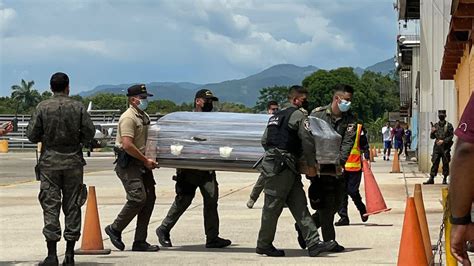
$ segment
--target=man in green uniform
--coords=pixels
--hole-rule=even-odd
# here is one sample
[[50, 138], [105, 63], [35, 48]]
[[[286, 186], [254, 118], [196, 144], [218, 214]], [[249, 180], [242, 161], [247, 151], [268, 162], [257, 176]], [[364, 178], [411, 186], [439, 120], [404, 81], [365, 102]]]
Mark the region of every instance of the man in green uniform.
[[432, 156], [432, 167], [430, 173], [430, 178], [423, 184], [434, 184], [434, 179], [437, 175], [440, 161], [442, 160], [443, 166], [443, 179], [442, 183], [447, 185], [447, 178], [449, 174], [449, 165], [451, 158], [451, 148], [453, 144], [454, 130], [453, 125], [445, 120], [446, 118], [446, 110], [438, 110], [438, 116], [440, 121], [433, 125], [432, 125], [430, 137], [431, 139], [435, 139]]
[[[162, 223], [156, 230], [160, 244], [165, 247], [172, 247], [170, 236], [170, 232], [181, 216], [191, 204], [195, 196], [196, 189], [199, 188], [203, 198], [204, 206], [203, 210], [204, 218], [204, 223], [206, 238], [206, 248], [223, 248], [231, 245], [231, 240], [220, 238], [219, 233], [218, 199], [218, 186], [215, 171], [207, 171], [192, 169], [177, 169], [175, 190], [176, 194], [175, 200]], [[209, 89], [201, 89], [196, 93], [194, 101], [195, 112], [211, 112], [213, 109], [213, 102], [218, 100]]]
[[50, 84], [53, 94], [52, 98], [39, 103], [29, 123], [26, 133], [29, 140], [34, 143], [42, 142], [41, 155], [36, 169], [37, 175], [41, 182], [40, 187], [39, 200], [44, 214], [44, 224], [43, 233], [47, 241], [48, 255], [40, 265], [58, 265], [57, 250], [57, 243], [61, 237], [61, 228], [59, 219], [61, 206], [65, 217], [65, 224], [64, 237], [67, 242], [66, 251], [63, 265], [74, 265], [74, 244], [80, 238], [81, 224], [81, 207], [86, 199], [87, 191], [83, 181], [83, 168], [86, 163], [82, 153], [82, 145], [93, 139], [95, 131], [94, 126], [84, 106], [79, 102], [69, 98], [69, 77], [63, 73], [56, 73], [51, 76]]
[[[254, 205], [263, 190], [264, 186], [264, 181], [265, 179], [263, 175], [260, 175], [257, 180], [251, 192], [250, 197], [246, 204], [248, 208], [253, 208]], [[267, 114], [271, 114], [270, 115], [274, 114], [279, 111], [279, 106], [278, 102], [272, 100], [267, 103]]]
[[264, 191], [265, 195], [264, 204], [262, 211], [261, 226], [258, 237], [256, 253], [269, 256], [285, 256], [284, 251], [276, 249], [273, 244], [278, 219], [286, 203], [301, 230], [309, 250], [309, 256], [316, 256], [335, 247], [335, 242], [322, 242], [319, 238], [316, 226], [310, 215], [304, 190], [297, 164], [301, 156], [308, 170], [308, 175], [312, 176], [316, 174], [315, 146], [313, 137], [310, 131], [306, 110], [308, 106], [307, 97], [308, 91], [300, 86], [292, 86], [289, 91], [290, 107], [275, 114], [269, 119], [265, 132], [262, 138], [262, 145], [265, 150], [265, 155], [259, 168], [265, 179]]
[[158, 245], [150, 245], [146, 240], [149, 221], [154, 208], [156, 198], [155, 191], [155, 183], [152, 170], [158, 166], [154, 160], [145, 156], [146, 143], [150, 119], [147, 113], [144, 111], [148, 105], [147, 97], [154, 96], [147, 92], [145, 85], [140, 84], [131, 86], [127, 91], [128, 101], [130, 106], [120, 117], [117, 130], [118, 130], [114, 149], [117, 156], [115, 171], [117, 175], [122, 183], [127, 194], [127, 201], [119, 214], [111, 225], [106, 226], [105, 231], [110, 238], [113, 245], [120, 250], [124, 250], [125, 246], [121, 238], [121, 233], [136, 216], [137, 221], [132, 251], [159, 251]]
[[[335, 240], [334, 216], [341, 206], [345, 193], [345, 182], [341, 169], [345, 164], [355, 141], [357, 124], [354, 116], [350, 111], [351, 102], [353, 93], [353, 89], [350, 85], [338, 84], [333, 89], [333, 99], [332, 103], [326, 106], [315, 108], [310, 115], [319, 118], [330, 124], [342, 137], [342, 141], [339, 150], [339, 165], [332, 169], [320, 169], [321, 175], [311, 178], [311, 184], [308, 191], [309, 196], [312, 207], [316, 212], [313, 216], [316, 225], [321, 228], [324, 241]], [[337, 245], [330, 251], [337, 252], [341, 252], [345, 248], [336, 242]], [[301, 247], [305, 248], [300, 232], [298, 232], [298, 241]]]

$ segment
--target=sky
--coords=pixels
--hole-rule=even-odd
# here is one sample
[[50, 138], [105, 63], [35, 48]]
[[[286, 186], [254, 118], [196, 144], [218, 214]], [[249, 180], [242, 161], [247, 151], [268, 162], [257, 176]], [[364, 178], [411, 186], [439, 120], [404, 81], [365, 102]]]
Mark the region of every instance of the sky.
[[72, 94], [92, 89], [97, 85], [163, 81], [186, 81], [202, 84], [246, 77], [276, 64], [287, 63], [303, 66], [312, 65], [326, 70], [343, 66], [366, 67], [394, 56], [398, 23], [392, 0], [238, 0], [232, 1], [216, 0], [0, 0], [0, 96], [8, 96], [11, 92], [10, 87], [23, 79], [35, 81], [35, 89], [43, 91], [49, 88], [49, 77], [59, 71], [69, 74]]

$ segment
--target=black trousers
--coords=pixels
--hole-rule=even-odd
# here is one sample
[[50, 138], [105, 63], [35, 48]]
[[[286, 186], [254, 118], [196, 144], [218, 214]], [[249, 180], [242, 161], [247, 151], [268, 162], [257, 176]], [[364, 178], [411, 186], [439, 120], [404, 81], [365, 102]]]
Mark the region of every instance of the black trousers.
[[[316, 211], [312, 216], [315, 223], [318, 228], [321, 227], [323, 239], [325, 241], [335, 240], [334, 216], [341, 207], [342, 202], [345, 192], [345, 182], [343, 176], [337, 176], [322, 175], [312, 181], [308, 193], [311, 205]], [[313, 202], [320, 202], [316, 204]]]
[[366, 213], [366, 207], [362, 200], [361, 193], [360, 195], [359, 189], [362, 175], [362, 171], [352, 172], [345, 170], [344, 175], [346, 182], [346, 192], [343, 199], [341, 209], [337, 212], [341, 218], [348, 218], [348, 200], [349, 196], [350, 196], [360, 214]]

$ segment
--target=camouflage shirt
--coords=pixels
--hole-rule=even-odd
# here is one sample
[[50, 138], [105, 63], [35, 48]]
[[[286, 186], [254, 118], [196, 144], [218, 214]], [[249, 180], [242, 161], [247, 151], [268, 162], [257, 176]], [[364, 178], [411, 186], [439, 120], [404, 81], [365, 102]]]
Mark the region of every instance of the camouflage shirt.
[[332, 125], [335, 130], [341, 135], [342, 139], [341, 145], [339, 149], [340, 155], [341, 165], [345, 165], [351, 150], [354, 144], [356, 136], [357, 122], [351, 111], [343, 112], [341, 117], [337, 118], [332, 115], [331, 106], [329, 103], [329, 105], [315, 108], [311, 113], [310, 116], [316, 117], [321, 119]]
[[436, 145], [436, 141], [434, 144], [434, 150], [449, 150], [451, 147], [453, 143], [454, 131], [453, 125], [450, 123], [446, 121], [440, 121], [434, 124], [435, 130], [434, 132], [430, 133], [430, 138], [433, 139], [438, 140], [442, 140], [444, 141], [444, 145]]
[[79, 102], [74, 100], [62, 93], [55, 93], [53, 98], [40, 102], [30, 120], [26, 133], [29, 140], [34, 143], [42, 142], [42, 148], [39, 165], [41, 169], [56, 170], [64, 170], [83, 166], [86, 164], [82, 154], [82, 144], [92, 140], [95, 133], [95, 128], [84, 106]]

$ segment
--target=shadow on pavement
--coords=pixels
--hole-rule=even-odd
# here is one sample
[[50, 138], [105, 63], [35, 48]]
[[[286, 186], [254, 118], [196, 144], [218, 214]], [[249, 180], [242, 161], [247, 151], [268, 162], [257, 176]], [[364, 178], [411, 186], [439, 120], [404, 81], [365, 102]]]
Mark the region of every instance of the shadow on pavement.
[[349, 225], [357, 226], [361, 226], [378, 227], [390, 227], [394, 225], [392, 224], [385, 224], [369, 223], [352, 223]]
[[[40, 261], [0, 261], [0, 266], [23, 265], [38, 265]], [[105, 265], [115, 265], [115, 263], [104, 263], [86, 262], [78, 262], [76, 258], [75, 266], [76, 265], [98, 265], [96, 266]], [[62, 263], [62, 261], [58, 261], [61, 263]]]
[[[230, 247], [219, 249], [218, 248], [214, 249], [208, 249], [203, 246], [205, 245], [186, 245], [184, 246], [178, 246], [170, 248], [162, 248], [162, 251], [170, 250], [175, 251], [198, 252], [213, 252], [222, 253], [220, 252], [227, 253], [252, 253], [256, 255], [255, 248], [241, 247], [237, 245], [231, 245]], [[283, 249], [285, 252], [285, 257], [307, 257], [309, 251], [300, 249]], [[347, 248], [341, 253], [352, 252], [362, 250], [367, 250], [372, 248], [367, 248]], [[336, 253], [323, 253], [318, 257], [332, 257], [338, 254]]]

